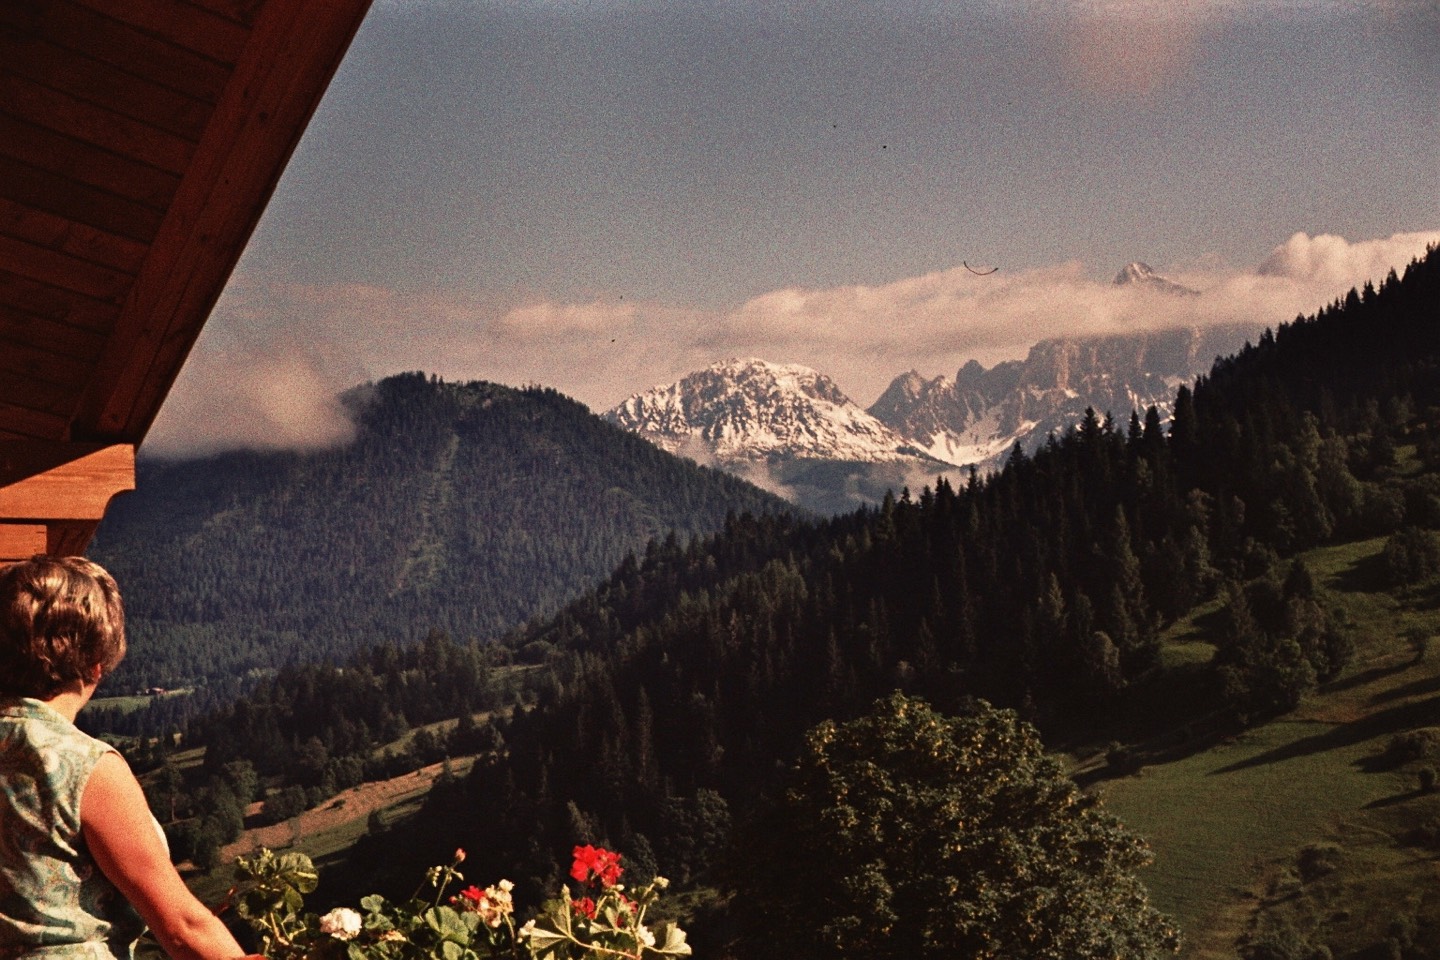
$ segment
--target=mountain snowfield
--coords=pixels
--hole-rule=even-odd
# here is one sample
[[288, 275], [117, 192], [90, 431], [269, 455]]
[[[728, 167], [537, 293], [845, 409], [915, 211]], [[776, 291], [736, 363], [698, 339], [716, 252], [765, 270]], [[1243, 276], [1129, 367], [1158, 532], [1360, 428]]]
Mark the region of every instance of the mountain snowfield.
[[[728, 360], [633, 396], [602, 416], [668, 451], [736, 473], [799, 504], [823, 512], [835, 512], [877, 500], [887, 490], [933, 484], [939, 474], [955, 479], [972, 465], [982, 473], [998, 469], [1017, 442], [1027, 452], [1078, 423], [1089, 407], [1124, 424], [1132, 412], [1155, 406], [1163, 419], [1169, 417], [1177, 388], [1209, 370], [1215, 359], [1233, 353], [1261, 332], [1259, 325], [1230, 325], [1205, 328], [1181, 328], [1096, 337], [1051, 339], [1035, 343], [1024, 360], [1003, 361], [988, 369], [972, 359], [952, 377], [927, 378], [913, 370], [898, 376], [867, 410], [850, 400], [829, 377], [808, 367], [753, 358]], [[1176, 296], [1196, 296], [1197, 292], [1161, 276], [1137, 261], [1123, 268], [1113, 282]]]
[[753, 358], [725, 360], [674, 382], [633, 396], [604, 415], [606, 419], [647, 439], [663, 449], [703, 462], [727, 463], [802, 458], [873, 463], [900, 462], [927, 457], [914, 443], [855, 404], [825, 375], [802, 365], [773, 363]]

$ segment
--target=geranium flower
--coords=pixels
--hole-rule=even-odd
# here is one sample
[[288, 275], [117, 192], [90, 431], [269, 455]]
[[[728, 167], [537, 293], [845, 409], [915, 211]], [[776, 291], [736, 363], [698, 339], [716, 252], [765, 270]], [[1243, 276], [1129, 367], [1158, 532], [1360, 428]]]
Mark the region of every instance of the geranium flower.
[[362, 928], [362, 917], [358, 912], [349, 908], [341, 907], [336, 908], [319, 918], [318, 924], [320, 931], [340, 940], [352, 940], [359, 934]]
[[577, 913], [581, 914], [590, 919], [595, 919], [597, 907], [595, 901], [589, 897], [577, 899], [571, 901], [571, 907]]
[[450, 900], [451, 904], [462, 910], [479, 914], [485, 925], [498, 929], [505, 917], [513, 913], [513, 902], [512, 897], [513, 883], [507, 880], [501, 880], [498, 884], [482, 890], [472, 885]]
[[614, 886], [623, 872], [620, 862], [621, 858], [619, 854], [587, 844], [583, 846], [576, 846], [572, 853], [574, 860], [570, 873], [572, 878], [583, 883], [598, 883], [607, 887]]

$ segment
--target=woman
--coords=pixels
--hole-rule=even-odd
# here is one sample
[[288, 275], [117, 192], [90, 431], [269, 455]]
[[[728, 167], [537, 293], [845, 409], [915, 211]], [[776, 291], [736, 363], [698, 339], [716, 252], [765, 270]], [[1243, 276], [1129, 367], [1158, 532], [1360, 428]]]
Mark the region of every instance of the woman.
[[223, 923], [192, 895], [171, 863], [164, 838], [148, 808], [138, 781], [116, 749], [77, 730], [73, 721], [102, 678], [117, 666], [125, 653], [124, 614], [117, 586], [106, 570], [83, 558], [38, 556], [0, 571], [0, 960], [20, 957], [128, 959], [145, 924], [174, 960], [233, 960], [245, 954]]

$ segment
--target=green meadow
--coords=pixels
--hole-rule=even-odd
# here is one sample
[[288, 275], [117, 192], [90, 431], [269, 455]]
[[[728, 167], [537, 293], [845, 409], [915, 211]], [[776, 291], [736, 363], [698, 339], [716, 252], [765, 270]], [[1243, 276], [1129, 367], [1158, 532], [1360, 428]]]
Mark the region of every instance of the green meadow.
[[[1440, 816], [1440, 793], [1421, 791], [1417, 777], [1424, 758], [1395, 766], [1377, 762], [1396, 733], [1440, 724], [1440, 650], [1419, 652], [1415, 641], [1440, 633], [1440, 618], [1432, 591], [1396, 596], [1379, 588], [1375, 569], [1383, 539], [1312, 551], [1304, 559], [1356, 642], [1356, 656], [1343, 674], [1307, 697], [1298, 710], [1185, 757], [1143, 767], [1138, 773], [1104, 782], [1099, 788], [1111, 810], [1151, 843], [1156, 859], [1144, 876], [1157, 906], [1174, 916], [1187, 934], [1186, 957], [1293, 956], [1363, 957], [1396, 941], [1405, 957], [1429, 955], [1420, 943], [1440, 916], [1435, 900], [1436, 858], [1433, 848], [1416, 847], [1413, 834]], [[1206, 610], [1174, 628], [1166, 664], [1194, 663]]]

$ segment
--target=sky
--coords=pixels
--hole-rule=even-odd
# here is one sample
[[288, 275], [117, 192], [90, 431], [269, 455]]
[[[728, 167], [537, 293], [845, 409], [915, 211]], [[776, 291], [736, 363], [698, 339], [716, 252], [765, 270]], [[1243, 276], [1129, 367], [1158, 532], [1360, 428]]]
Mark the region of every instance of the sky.
[[[963, 364], [1019, 358], [1039, 339], [1226, 322], [1274, 326], [1315, 310], [1440, 242], [1440, 0], [540, 0], [375, 0], [145, 445], [150, 454], [198, 453], [239, 446], [302, 447], [344, 442], [350, 431], [335, 398], [351, 386], [402, 371], [556, 388], [600, 413], [633, 394], [733, 356], [807, 364], [867, 407], [898, 374], [953, 375]], [[1202, 292], [1177, 299], [1114, 286], [1112, 278], [1133, 260]]]

